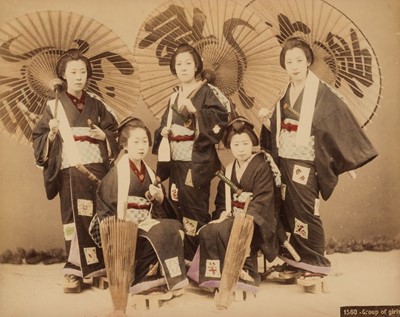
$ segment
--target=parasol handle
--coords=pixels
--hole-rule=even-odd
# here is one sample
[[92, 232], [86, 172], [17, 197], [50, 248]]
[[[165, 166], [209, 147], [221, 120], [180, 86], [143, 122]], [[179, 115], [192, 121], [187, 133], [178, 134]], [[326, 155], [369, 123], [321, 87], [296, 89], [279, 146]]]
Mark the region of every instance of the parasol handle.
[[235, 193], [239, 196], [243, 191], [243, 190], [239, 188], [229, 179], [220, 171], [218, 171], [214, 174], [217, 176], [225, 183], [234, 190]]
[[192, 99], [203, 86], [207, 83], [212, 83], [216, 80], [216, 76], [214, 71], [208, 69], [204, 69], [201, 73], [202, 79], [202, 81], [198, 87], [189, 94], [188, 99]]
[[29, 111], [29, 110], [21, 101], [17, 103], [17, 106], [21, 111], [24, 115], [28, 116], [29, 119], [35, 124], [36, 124], [38, 120], [38, 116], [33, 112]]
[[202, 87], [206, 84], [208, 80], [207, 79], [203, 79], [199, 86], [196, 89], [191, 92], [187, 98], [190, 99], [192, 99]]
[[57, 83], [55, 84], [54, 85], [55, 99], [54, 116], [55, 120], [57, 118], [58, 110], [59, 97], [59, 93], [61, 89], [62, 85]]
[[54, 116], [55, 119], [57, 119], [58, 109], [59, 93], [57, 92], [56, 92], [55, 101]]

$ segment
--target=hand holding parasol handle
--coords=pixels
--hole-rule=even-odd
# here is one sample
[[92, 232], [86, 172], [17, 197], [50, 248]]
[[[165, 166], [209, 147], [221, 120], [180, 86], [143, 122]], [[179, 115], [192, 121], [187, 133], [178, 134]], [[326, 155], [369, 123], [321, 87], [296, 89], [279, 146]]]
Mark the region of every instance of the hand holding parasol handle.
[[55, 120], [57, 118], [58, 108], [59, 94], [62, 88], [63, 81], [61, 79], [57, 78], [56, 78], [52, 80], [50, 85], [55, 93], [55, 101], [54, 116]]

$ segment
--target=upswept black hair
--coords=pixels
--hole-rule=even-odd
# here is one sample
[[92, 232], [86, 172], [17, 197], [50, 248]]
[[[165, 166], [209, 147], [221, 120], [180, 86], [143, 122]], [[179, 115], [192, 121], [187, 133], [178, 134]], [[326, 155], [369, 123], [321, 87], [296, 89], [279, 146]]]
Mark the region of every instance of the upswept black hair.
[[152, 140], [150, 130], [145, 126], [144, 122], [140, 119], [135, 117], [130, 116], [128, 117], [122, 121], [118, 128], [118, 142], [120, 149], [123, 149], [127, 144], [130, 135], [130, 131], [134, 129], [139, 128], [143, 129], [146, 133], [149, 141], [149, 146], [153, 145], [152, 144]]
[[287, 39], [283, 46], [280, 55], [280, 63], [281, 67], [285, 69], [285, 56], [287, 51], [292, 49], [294, 48], [298, 48], [302, 50], [304, 52], [308, 62], [312, 65], [314, 61], [314, 55], [312, 50], [310, 46], [306, 41], [299, 37], [294, 37]]
[[92, 77], [92, 69], [91, 64], [88, 58], [84, 56], [80, 50], [78, 49], [70, 49], [64, 53], [58, 60], [56, 66], [56, 73], [59, 78], [63, 80], [65, 80], [63, 76], [65, 72], [67, 63], [70, 61], [74, 61], [81, 60], [85, 63], [87, 71], [87, 77], [88, 79]]
[[231, 122], [230, 121], [225, 129], [224, 137], [223, 135], [222, 141], [225, 147], [225, 148], [230, 148], [230, 143], [233, 136], [233, 135], [238, 134], [247, 133], [249, 136], [252, 142], [253, 146], [258, 146], [259, 142], [258, 138], [253, 129], [254, 129], [254, 125], [247, 119], [241, 116], [234, 118]]
[[184, 43], [179, 45], [173, 54], [170, 61], [170, 69], [172, 74], [176, 76], [176, 71], [175, 64], [177, 55], [181, 53], [188, 52], [192, 55], [195, 63], [196, 68], [195, 75], [196, 76], [201, 73], [201, 72], [203, 68], [203, 63], [200, 55], [195, 48], [188, 44], [188, 43]]

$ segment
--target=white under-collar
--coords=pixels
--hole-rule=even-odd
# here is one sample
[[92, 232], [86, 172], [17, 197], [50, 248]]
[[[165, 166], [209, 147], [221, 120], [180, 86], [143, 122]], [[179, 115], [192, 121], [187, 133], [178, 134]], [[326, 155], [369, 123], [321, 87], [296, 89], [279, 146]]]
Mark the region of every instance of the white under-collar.
[[[309, 70], [304, 89], [302, 102], [297, 132], [296, 137], [296, 145], [308, 145], [311, 135], [311, 129], [317, 95], [318, 91], [319, 83], [319, 79], [313, 72]], [[277, 129], [276, 138], [276, 142], [278, 148], [279, 146], [279, 141], [281, 126], [281, 114], [280, 101], [277, 102], [276, 109]], [[288, 84], [282, 98], [287, 91], [289, 86]]]
[[235, 167], [236, 177], [239, 183], [240, 181], [242, 176], [248, 165], [253, 158], [256, 154], [256, 153], [252, 155], [241, 165], [239, 164], [238, 160], [235, 160]]

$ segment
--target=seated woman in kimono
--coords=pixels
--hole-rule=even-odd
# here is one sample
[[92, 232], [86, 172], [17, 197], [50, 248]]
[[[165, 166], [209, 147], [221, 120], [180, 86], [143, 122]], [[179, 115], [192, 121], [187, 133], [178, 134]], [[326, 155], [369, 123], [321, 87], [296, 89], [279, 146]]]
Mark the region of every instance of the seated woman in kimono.
[[278, 242], [276, 232], [275, 204], [277, 189], [275, 185], [280, 183], [280, 174], [270, 156], [263, 152], [253, 153], [253, 146], [257, 146], [259, 141], [253, 130], [253, 125], [246, 119], [242, 117], [237, 117], [227, 126], [223, 140], [225, 147], [230, 148], [235, 160], [225, 169], [225, 175], [234, 185], [241, 190], [240, 194], [236, 193], [225, 181], [220, 181], [215, 202], [216, 209], [212, 215], [214, 220], [200, 229], [199, 233], [200, 246], [187, 276], [198, 282], [200, 287], [215, 289], [219, 287], [227, 247], [235, 215], [244, 212], [245, 199], [251, 197], [246, 213], [254, 217], [254, 229], [250, 247], [250, 254], [246, 259], [236, 288], [244, 291], [256, 293], [260, 282], [260, 276], [257, 269], [257, 254], [260, 249], [269, 261], [273, 261], [278, 254]]
[[143, 161], [151, 144], [151, 135], [148, 129], [140, 119], [129, 117], [122, 122], [118, 130], [121, 152], [114, 165], [102, 181], [98, 190], [98, 214], [100, 221], [106, 217], [115, 215], [119, 218], [124, 218], [139, 223], [135, 262], [135, 271], [130, 290], [131, 294], [147, 293], [154, 291], [172, 291], [182, 288], [188, 284], [184, 260], [183, 247], [183, 228], [179, 221], [166, 218], [172, 205], [165, 196], [161, 186], [152, 185], [156, 182], [154, 171]]

